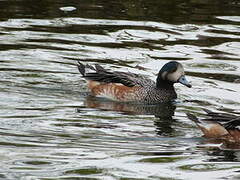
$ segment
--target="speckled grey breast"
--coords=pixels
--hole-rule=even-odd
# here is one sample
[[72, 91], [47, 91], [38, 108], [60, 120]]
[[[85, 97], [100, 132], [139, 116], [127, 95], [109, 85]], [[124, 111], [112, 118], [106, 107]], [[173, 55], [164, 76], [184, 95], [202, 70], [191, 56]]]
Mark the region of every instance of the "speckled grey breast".
[[141, 84], [143, 85], [138, 91], [134, 92], [136, 93], [137, 102], [138, 101], [144, 102], [149, 104], [154, 103], [168, 102], [172, 100], [177, 98], [177, 95], [174, 88], [169, 89], [161, 88], [157, 88], [154, 81], [148, 80], [148, 82], [144, 83]]
[[156, 103], [167, 102], [177, 98], [177, 95], [174, 89], [163, 89], [165, 88], [160, 89], [156, 88], [155, 84], [151, 86], [146, 86], [140, 89], [139, 90], [139, 91], [135, 93], [138, 94], [139, 100], [140, 101], [145, 102], [150, 104], [152, 103]]

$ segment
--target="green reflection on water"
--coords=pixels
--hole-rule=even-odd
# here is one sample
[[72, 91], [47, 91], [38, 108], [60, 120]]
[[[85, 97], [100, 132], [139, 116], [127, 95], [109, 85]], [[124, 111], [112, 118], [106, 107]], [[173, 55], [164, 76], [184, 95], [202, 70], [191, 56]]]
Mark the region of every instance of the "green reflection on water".
[[139, 162], [154, 163], [165, 163], [174, 162], [188, 158], [186, 157], [158, 157], [156, 158], [146, 158], [139, 161]]
[[103, 170], [98, 168], [92, 167], [88, 167], [90, 168], [77, 169], [66, 171], [65, 174], [76, 174], [85, 175], [98, 174], [103, 173]]
[[231, 167], [223, 165], [213, 164], [194, 164], [192, 165], [185, 165], [178, 167], [182, 170], [200, 171], [209, 171], [224, 170], [235, 169], [239, 169], [240, 167], [240, 166], [231, 166]]

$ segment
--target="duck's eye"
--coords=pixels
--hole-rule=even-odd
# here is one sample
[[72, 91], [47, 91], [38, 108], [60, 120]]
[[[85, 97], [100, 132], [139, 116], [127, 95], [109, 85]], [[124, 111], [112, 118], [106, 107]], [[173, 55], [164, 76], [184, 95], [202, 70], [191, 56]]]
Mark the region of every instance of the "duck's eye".
[[179, 78], [183, 75], [184, 72], [182, 68], [175, 68], [171, 69], [171, 72], [168, 72], [167, 77], [168, 80], [173, 82], [177, 82]]
[[173, 73], [177, 71], [177, 67], [175, 67], [171, 68], [168, 72], [169, 73]]

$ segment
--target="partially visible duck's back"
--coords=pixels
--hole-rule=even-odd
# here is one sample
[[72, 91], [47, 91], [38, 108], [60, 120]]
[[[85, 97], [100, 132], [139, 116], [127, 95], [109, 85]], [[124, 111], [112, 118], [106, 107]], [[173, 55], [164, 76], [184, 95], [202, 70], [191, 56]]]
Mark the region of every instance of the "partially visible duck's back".
[[195, 116], [193, 114], [187, 113], [188, 118], [194, 121], [197, 125], [202, 131], [205, 137], [210, 138], [221, 139], [231, 143], [240, 143], [240, 116], [232, 115], [234, 114], [222, 113], [217, 113], [204, 109], [207, 114], [208, 117], [200, 120]]

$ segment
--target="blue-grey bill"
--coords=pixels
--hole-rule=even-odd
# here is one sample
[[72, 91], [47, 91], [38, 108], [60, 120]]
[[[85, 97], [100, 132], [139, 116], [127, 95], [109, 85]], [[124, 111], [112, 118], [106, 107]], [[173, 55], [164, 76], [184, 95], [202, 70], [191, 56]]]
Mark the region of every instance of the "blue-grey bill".
[[183, 75], [179, 78], [178, 82], [190, 88], [193, 86], [189, 83], [184, 75]]

